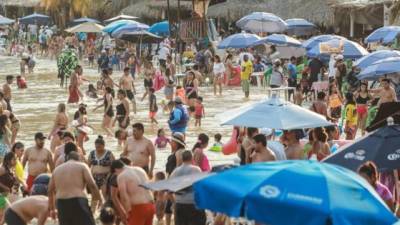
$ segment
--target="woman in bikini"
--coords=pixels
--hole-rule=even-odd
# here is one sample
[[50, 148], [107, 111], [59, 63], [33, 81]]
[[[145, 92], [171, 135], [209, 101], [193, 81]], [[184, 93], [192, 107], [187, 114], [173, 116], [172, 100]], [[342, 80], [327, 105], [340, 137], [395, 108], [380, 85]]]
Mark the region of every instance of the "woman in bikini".
[[105, 94], [103, 100], [103, 104], [100, 105], [96, 107], [93, 111], [94, 111], [99, 108], [104, 106], [104, 114], [102, 123], [102, 127], [106, 132], [108, 137], [112, 137], [113, 136], [112, 127], [112, 120], [114, 116], [113, 103], [113, 91], [110, 87], [106, 87], [105, 90]]
[[195, 103], [198, 96], [198, 89], [199, 83], [195, 76], [194, 72], [193, 71], [189, 71], [187, 75], [187, 79], [185, 84], [185, 88], [186, 96], [188, 100], [189, 109], [191, 113], [193, 113], [195, 108]]
[[125, 91], [123, 90], [119, 90], [117, 95], [120, 102], [116, 107], [116, 116], [112, 126], [114, 126], [116, 121], [118, 121], [119, 128], [122, 129], [126, 129], [128, 126], [130, 122], [129, 115], [130, 111], [129, 110], [129, 99], [128, 99]]
[[368, 102], [373, 99], [371, 95], [368, 92], [368, 88], [366, 83], [361, 83], [360, 88], [354, 95], [355, 97], [356, 106], [357, 118], [357, 125], [355, 133], [357, 133], [357, 129], [361, 129], [362, 136], [366, 135], [365, 134], [366, 125], [366, 121], [368, 113]]
[[75, 134], [77, 142], [79, 148], [81, 148], [84, 155], [86, 154], [86, 152], [84, 148], [83, 143], [88, 140], [88, 133], [89, 133], [91, 129], [89, 125], [88, 124], [88, 120], [86, 108], [86, 105], [82, 104], [80, 104], [78, 111], [75, 113], [74, 118], [76, 124], [75, 127]]
[[144, 74], [144, 83], [145, 93], [144, 93], [142, 98], [141, 101], [143, 101], [145, 97], [149, 94], [149, 89], [153, 87], [153, 81], [155, 73], [155, 70], [152, 63], [148, 61], [145, 67]]

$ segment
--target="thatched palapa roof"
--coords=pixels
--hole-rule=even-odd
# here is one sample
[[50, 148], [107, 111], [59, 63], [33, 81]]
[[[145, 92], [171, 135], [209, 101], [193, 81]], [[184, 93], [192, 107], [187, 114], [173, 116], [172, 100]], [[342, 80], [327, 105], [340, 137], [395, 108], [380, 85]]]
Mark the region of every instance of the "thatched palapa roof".
[[0, 6], [10, 6], [27, 7], [35, 7], [40, 6], [41, 0], [1, 0], [0, 2]]
[[377, 7], [375, 6], [380, 5], [388, 3], [392, 3], [398, 0], [329, 0], [328, 3], [331, 7], [341, 9], [350, 9], [359, 10], [368, 8], [373, 7]]
[[155, 9], [151, 7], [151, 1], [143, 1], [136, 3], [129, 6], [123, 9], [121, 12], [127, 15], [138, 16], [136, 17], [145, 18], [161, 18], [162, 14], [163, 13], [159, 10]]
[[327, 3], [327, 0], [295, 0], [297, 1], [289, 0], [228, 0], [225, 2], [210, 6], [208, 10], [208, 16], [214, 18], [220, 17], [226, 19], [229, 21], [236, 21], [242, 17], [253, 12], [269, 12], [277, 15], [284, 19], [295, 18], [303, 18], [315, 23], [320, 24], [331, 25], [333, 24], [334, 12]]
[[[157, 9], [161, 9], [166, 10], [168, 6], [167, 5], [167, 0], [158, 0], [154, 1], [155, 0], [151, 1], [151, 5], [150, 7]], [[191, 10], [192, 8], [192, 2], [190, 1], [185, 1], [181, 0], [180, 2], [180, 6], [182, 10]], [[178, 0], [170, 0], [170, 8], [173, 9], [177, 9], [178, 7]]]

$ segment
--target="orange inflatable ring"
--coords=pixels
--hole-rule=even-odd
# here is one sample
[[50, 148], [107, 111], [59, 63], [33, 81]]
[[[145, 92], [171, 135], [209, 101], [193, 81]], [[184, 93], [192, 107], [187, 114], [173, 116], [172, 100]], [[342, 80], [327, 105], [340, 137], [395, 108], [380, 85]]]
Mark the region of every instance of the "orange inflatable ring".
[[238, 129], [236, 128], [234, 128], [232, 133], [231, 138], [227, 143], [223, 145], [222, 149], [222, 153], [225, 155], [229, 155], [232, 154], [237, 153], [237, 145], [238, 145], [237, 141], [238, 133]]

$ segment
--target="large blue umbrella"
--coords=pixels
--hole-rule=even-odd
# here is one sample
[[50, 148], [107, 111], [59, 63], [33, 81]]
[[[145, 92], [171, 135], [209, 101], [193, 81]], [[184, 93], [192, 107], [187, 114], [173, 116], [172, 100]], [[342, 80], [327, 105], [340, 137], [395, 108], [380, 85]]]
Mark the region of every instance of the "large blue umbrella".
[[15, 20], [10, 19], [6, 17], [0, 15], [0, 25], [7, 25], [11, 24], [15, 22]]
[[170, 35], [169, 26], [169, 22], [167, 21], [161, 21], [163, 22], [156, 23], [151, 26], [148, 30], [150, 32], [157, 35], [162, 36], [166, 36]]
[[371, 65], [362, 70], [361, 71], [357, 76], [358, 79], [363, 80], [375, 80], [382, 76], [386, 75], [400, 72], [400, 57], [392, 57], [381, 60], [375, 62]]
[[287, 24], [279, 17], [274, 14], [270, 13], [262, 12], [254, 12], [250, 14], [241, 18], [241, 19], [236, 22], [236, 25], [243, 30], [248, 31], [255, 32], [253, 33], [260, 32], [266, 32], [273, 33], [282, 32], [286, 30], [287, 28]]
[[342, 54], [345, 59], [358, 59], [370, 53], [363, 47], [357, 43], [346, 39], [333, 39], [331, 40], [326, 42], [322, 42], [315, 46], [311, 49], [307, 51], [307, 55], [310, 57], [319, 57], [328, 56], [332, 53], [336, 53], [340, 52], [340, 54]]
[[380, 170], [395, 170], [400, 168], [400, 125], [390, 125], [378, 129], [364, 137], [338, 151], [324, 160], [324, 162], [336, 164], [347, 168], [356, 171], [360, 165], [367, 161], [373, 161], [377, 165]]
[[46, 24], [50, 22], [50, 17], [46, 15], [35, 13], [32, 14], [19, 19], [19, 22], [25, 24]]
[[328, 41], [334, 39], [347, 39], [341, 36], [335, 35], [318, 35], [320, 36], [315, 36], [309, 39], [302, 43], [302, 46], [308, 50], [309, 50], [318, 45], [319, 43]]
[[299, 47], [301, 46], [301, 42], [298, 40], [289, 36], [282, 34], [274, 34], [270, 35], [257, 41], [253, 44], [254, 46], [262, 44], [266, 44], [284, 46]]
[[123, 26], [121, 26], [113, 31], [111, 34], [112, 37], [116, 37], [124, 33], [138, 31], [146, 30], [149, 29], [149, 26], [145, 24], [137, 22], [133, 23], [127, 24]]
[[380, 50], [373, 52], [357, 60], [353, 65], [361, 69], [363, 69], [373, 64], [373, 63], [378, 61], [384, 59], [391, 57], [400, 57], [400, 51], [392, 50]]
[[203, 209], [207, 209], [234, 217], [244, 216], [251, 220], [270, 225], [292, 225], [296, 224], [319, 225], [392, 225], [397, 219], [371, 186], [365, 180], [355, 173], [339, 166], [313, 161], [286, 161], [251, 164], [233, 169], [211, 176], [199, 181], [194, 184], [196, 207]]
[[255, 34], [253, 34], [242, 32], [243, 33], [234, 34], [229, 36], [221, 41], [217, 47], [220, 49], [233, 48], [246, 48], [250, 46], [257, 41], [260, 40], [260, 37]]
[[365, 43], [367, 43], [380, 42], [385, 44], [392, 43], [397, 37], [400, 33], [400, 26], [387, 26], [379, 28], [373, 32], [365, 39]]
[[244, 127], [269, 128], [274, 129], [287, 130], [308, 128], [321, 127], [332, 125], [326, 118], [314, 112], [289, 102], [280, 99], [276, 97], [272, 97], [272, 98], [238, 108], [230, 110], [217, 116], [219, 118], [221, 118], [222, 125], [230, 125]]
[[115, 21], [111, 23], [104, 27], [103, 32], [109, 33], [110, 34], [117, 29], [123, 26], [129, 24], [133, 24], [138, 22], [131, 20], [118, 20], [116, 21]]
[[86, 17], [84, 17], [77, 19], [73, 20], [72, 24], [74, 25], [78, 25], [79, 24], [88, 22], [100, 24], [100, 21], [99, 21], [95, 19]]
[[286, 32], [291, 35], [297, 35], [301, 36], [304, 35], [308, 35], [313, 34], [316, 30], [316, 25], [304, 19], [295, 18], [291, 19], [288, 19], [284, 21], [287, 23], [287, 27], [288, 27]]

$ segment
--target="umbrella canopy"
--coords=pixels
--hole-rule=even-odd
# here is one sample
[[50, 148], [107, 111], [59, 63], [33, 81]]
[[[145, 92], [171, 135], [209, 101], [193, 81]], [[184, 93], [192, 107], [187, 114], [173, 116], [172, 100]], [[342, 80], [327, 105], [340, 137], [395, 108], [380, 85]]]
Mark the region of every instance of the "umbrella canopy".
[[168, 21], [164, 21], [162, 22], [156, 23], [151, 26], [148, 30], [150, 32], [154, 34], [162, 36], [166, 36], [170, 35], [169, 27], [169, 23]]
[[273, 33], [282, 32], [286, 30], [287, 29], [287, 25], [285, 21], [284, 21], [279, 17], [274, 14], [270, 13], [262, 12], [254, 12], [250, 14], [246, 16], [245, 16], [236, 22], [236, 25], [243, 30], [254, 32], [254, 33], [259, 32], [266, 32]]
[[50, 22], [50, 17], [46, 15], [35, 13], [30, 15], [29, 15], [19, 19], [19, 22], [25, 24], [46, 24]]
[[137, 31], [145, 30], [149, 29], [149, 26], [145, 24], [137, 22], [133, 23], [132, 23], [121, 26], [113, 31], [111, 34], [112, 37], [117, 37], [125, 33]]
[[288, 27], [286, 32], [291, 35], [299, 35], [297, 36], [309, 35], [313, 34], [316, 30], [316, 25], [304, 19], [296, 18], [292, 18], [294, 19], [288, 19], [284, 21], [287, 23], [287, 27]]
[[380, 104], [379, 108], [374, 119], [371, 121], [366, 129], [369, 133], [379, 128], [383, 127], [387, 125], [387, 118], [391, 116], [394, 120], [395, 125], [396, 124], [400, 124], [400, 102], [386, 102], [388, 103], [384, 103]]
[[282, 34], [272, 34], [253, 43], [253, 45], [267, 44], [283, 46], [288, 46], [299, 47], [301, 46], [301, 42], [298, 40], [289, 36]]
[[331, 123], [327, 121], [325, 117], [309, 110], [289, 102], [280, 99], [276, 97], [269, 99], [228, 111], [219, 115], [222, 121], [222, 125], [231, 125], [245, 127], [266, 128], [286, 130], [320, 127], [332, 125]]
[[386, 26], [379, 28], [373, 32], [365, 39], [365, 43], [381, 42], [381, 43], [385, 44], [392, 43], [397, 37], [400, 33], [400, 26]]
[[104, 27], [103, 31], [110, 34], [117, 29], [123, 26], [129, 24], [133, 24], [138, 22], [131, 20], [117, 20], [119, 21], [115, 21], [111, 23]]
[[142, 186], [153, 191], [162, 191], [177, 192], [192, 186], [192, 184], [213, 174], [211, 173], [196, 173], [198, 174], [193, 174], [171, 178], [166, 180], [156, 181], [158, 182], [152, 182], [141, 185]]
[[239, 167], [211, 176], [199, 181], [194, 184], [196, 207], [203, 209], [207, 209], [234, 217], [245, 216], [249, 219], [266, 224], [292, 225], [296, 224], [319, 225], [323, 224], [340, 225], [346, 224], [350, 225], [392, 225], [397, 219], [376, 192], [365, 180], [355, 173], [339, 166], [312, 161], [300, 161], [290, 160], [277, 162], [257, 163]]
[[11, 24], [15, 22], [15, 20], [10, 19], [6, 17], [0, 15], [0, 25], [7, 25]]
[[140, 30], [142, 31], [137, 31], [127, 32], [123, 33], [116, 37], [116, 38], [127, 41], [133, 42], [150, 43], [154, 43], [162, 41], [162, 37], [156, 35], [145, 30]]
[[380, 60], [385, 59], [391, 57], [400, 57], [400, 51], [392, 50], [379, 50], [374, 52], [373, 52], [357, 60], [353, 65], [361, 69], [364, 69], [374, 63]]
[[350, 145], [345, 146], [343, 149], [338, 151], [324, 160], [324, 162], [335, 164], [345, 167], [354, 171], [356, 171], [360, 165], [368, 161], [373, 161], [377, 165], [380, 170], [394, 170], [400, 168], [400, 125], [389, 125], [378, 129], [359, 139]]
[[132, 16], [122, 14], [120, 15], [119, 15], [115, 17], [105, 20], [104, 22], [109, 23], [120, 20], [133, 20], [138, 19], [138, 17]]
[[302, 43], [302, 46], [308, 50], [309, 50], [318, 45], [319, 45], [319, 43], [328, 41], [334, 39], [347, 39], [341, 36], [335, 35], [320, 35], [318, 36], [313, 37]]
[[382, 76], [386, 75], [400, 72], [400, 57], [398, 56], [396, 57], [391, 57], [374, 62], [373, 64], [369, 66], [362, 70], [361, 71], [356, 77], [360, 80], [375, 80]]
[[87, 23], [83, 23], [70, 28], [66, 29], [67, 32], [74, 33], [82, 32], [85, 33], [101, 33], [104, 28], [103, 26], [96, 23], [90, 22], [85, 22]]
[[72, 24], [77, 25], [82, 23], [86, 23], [88, 22], [100, 24], [100, 21], [99, 21], [95, 19], [86, 17], [81, 17], [83, 18], [76, 19], [72, 21]]
[[342, 54], [345, 59], [357, 59], [369, 54], [369, 52], [363, 47], [357, 43], [346, 39], [333, 39], [331, 40], [326, 42], [322, 42], [315, 46], [311, 49], [307, 51], [307, 55], [310, 57], [319, 57], [328, 56], [333, 53], [340, 54]]
[[260, 38], [258, 35], [254, 34], [246, 33], [247, 32], [244, 32], [240, 33], [231, 35], [224, 39], [219, 43], [217, 47], [220, 49], [233, 48], [246, 48], [250, 46], [257, 41], [261, 39]]

